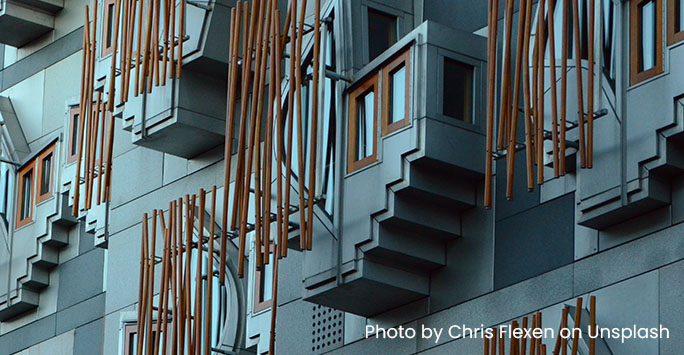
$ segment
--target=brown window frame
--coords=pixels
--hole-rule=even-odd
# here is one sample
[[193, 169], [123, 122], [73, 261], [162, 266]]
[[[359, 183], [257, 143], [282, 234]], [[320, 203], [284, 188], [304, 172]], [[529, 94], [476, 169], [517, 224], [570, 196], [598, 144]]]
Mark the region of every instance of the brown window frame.
[[[668, 40], [668, 45], [672, 45], [684, 41], [684, 28], [677, 32], [675, 27], [676, 21], [676, 2], [679, 0], [668, 0], [668, 7], [666, 12], [667, 16]], [[684, 18], [680, 19], [680, 21], [684, 22]]]
[[[379, 98], [378, 91], [378, 74], [376, 73], [348, 94], [349, 104], [347, 152], [347, 173], [351, 173], [369, 165], [377, 161], [377, 149], [378, 139], [377, 135], [378, 115], [378, 102]], [[374, 93], [373, 128], [374, 139], [373, 140], [373, 154], [360, 160], [356, 160], [356, 148], [357, 118], [357, 98], [372, 91]]]
[[[262, 311], [271, 307], [273, 302], [273, 298], [272, 297], [267, 300], [260, 301], [261, 297], [262, 281], [263, 283], [262, 277], [263, 271], [260, 269], [255, 267], [254, 292], [254, 300], [253, 313], [257, 313]], [[270, 259], [275, 249], [275, 245], [271, 242], [269, 250], [269, 264], [272, 265], [274, 261]], [[266, 265], [262, 266], [266, 268]]]
[[[79, 106], [75, 106], [70, 109], [69, 114], [69, 123], [67, 155], [67, 164], [73, 163], [77, 160], [78, 152], [78, 131], [80, 128], [80, 123], [82, 122], [80, 110]], [[72, 155], [72, 147], [76, 146], [76, 150]], [[75, 127], [76, 131], [73, 131]]]
[[[410, 63], [411, 49], [409, 48], [398, 55], [391, 61], [383, 67], [382, 72], [382, 124], [381, 129], [382, 137], [407, 126], [410, 124], [410, 82], [411, 76]], [[395, 72], [403, 67], [405, 69], [404, 118], [401, 120], [390, 124], [390, 95], [392, 95], [391, 89], [391, 78], [394, 72]]]
[[[102, 33], [101, 40], [102, 48], [101, 57], [105, 57], [113, 52], [113, 45], [107, 46], [107, 38], [109, 34], [108, 32], [111, 27], [113, 32], [113, 27], [109, 22], [110, 16], [110, 10], [115, 12], [115, 0], [104, 0], [103, 5], [103, 18], [102, 23], [103, 25], [101, 35]], [[112, 37], [112, 44], [116, 39]], [[115, 16], [112, 14], [112, 18]]]
[[16, 207], [16, 222], [15, 229], [25, 226], [33, 221], [34, 213], [33, 195], [29, 200], [30, 207], [30, 212], [28, 217], [22, 219], [22, 203], [24, 199], [22, 198], [24, 190], [24, 176], [30, 173], [32, 174], [31, 183], [32, 193], [35, 193], [36, 175], [35, 160], [32, 159], [30, 162], [19, 170], [17, 181], [18, 186], [17, 190]]
[[[36, 205], [54, 196], [54, 192], [55, 158], [55, 145], [54, 143], [47, 148], [38, 156], [37, 161], [36, 187]], [[40, 182], [42, 181], [43, 167], [43, 162], [49, 155], [51, 158], [51, 167], [50, 169], [49, 188], [48, 192], [41, 194], [40, 191]]]
[[[630, 85], [634, 85], [663, 73], [663, 32], [662, 0], [630, 0]], [[639, 8], [643, 3], [654, 2], [656, 6], [655, 12], [656, 16], [655, 29], [656, 34], [655, 46], [656, 54], [654, 67], [644, 71], [639, 71], [639, 50], [641, 30], [639, 26]]]
[[[123, 354], [126, 355], [136, 355], [130, 352], [132, 343], [131, 342], [131, 334], [138, 334], [138, 323], [136, 322], [134, 323], [129, 323], [124, 326], [124, 343]], [[153, 320], [152, 325], [153, 334], [156, 334], [156, 330], [157, 320]], [[170, 326], [173, 324], [170, 321], [166, 323]], [[168, 327], [171, 329], [173, 329], [172, 327]], [[168, 333], [168, 328], [167, 330]]]

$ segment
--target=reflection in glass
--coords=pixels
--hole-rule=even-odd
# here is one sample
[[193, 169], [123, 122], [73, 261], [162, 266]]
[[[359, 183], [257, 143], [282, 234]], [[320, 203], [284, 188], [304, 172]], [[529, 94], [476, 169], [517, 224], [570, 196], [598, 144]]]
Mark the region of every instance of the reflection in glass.
[[403, 120], [405, 115], [405, 108], [406, 70], [405, 66], [390, 74], [390, 88], [391, 92], [390, 97], [389, 110], [390, 124]]
[[468, 123], [472, 123], [472, 105], [473, 97], [472, 93], [473, 87], [473, 75], [474, 67], [448, 58], [444, 58], [443, 73], [443, 115], [451, 117]]
[[41, 168], [40, 187], [39, 194], [43, 195], [50, 192], [50, 180], [51, 176], [52, 158], [52, 154], [48, 154], [41, 162], [42, 166]]
[[645, 71], [655, 67], [655, 60], [656, 54], [655, 45], [656, 41], [655, 20], [656, 22], [655, 13], [655, 1], [650, 1], [640, 6], [639, 10], [640, 32], [640, 52], [639, 71]]
[[32, 198], [33, 172], [31, 171], [23, 175], [22, 182], [22, 199], [20, 215], [21, 220], [31, 217], [31, 200]]
[[361, 160], [373, 154], [373, 133], [374, 93], [375, 92], [371, 91], [357, 99], [357, 120], [356, 124], [357, 128], [356, 147], [356, 161]]

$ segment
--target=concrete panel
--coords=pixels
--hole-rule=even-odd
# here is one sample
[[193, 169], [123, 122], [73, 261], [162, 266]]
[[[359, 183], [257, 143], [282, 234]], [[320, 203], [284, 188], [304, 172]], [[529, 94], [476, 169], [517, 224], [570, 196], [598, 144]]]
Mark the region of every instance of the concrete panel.
[[285, 304], [302, 297], [302, 290], [303, 286], [302, 279], [302, 253], [299, 252], [289, 251], [287, 258], [280, 259], [279, 266], [278, 304]]
[[188, 160], [186, 159], [169, 154], [164, 153], [164, 158], [163, 163], [164, 167], [163, 176], [163, 184], [165, 185], [183, 177], [187, 174]]
[[[42, 132], [42, 123], [43, 117], [42, 106], [44, 91], [44, 72], [41, 71], [29, 78], [25, 76], [24, 80], [10, 89], [0, 93], [2, 95], [10, 98], [20, 124], [27, 142], [29, 143], [39, 138]], [[4, 78], [7, 79], [7, 71]]]
[[140, 263], [140, 248], [141, 222], [132, 227], [116, 234], [112, 235], [109, 240], [109, 251], [107, 259], [107, 291], [106, 312], [108, 313], [137, 302], [138, 300], [138, 291]]
[[[312, 314], [311, 308], [313, 304], [301, 300], [292, 302], [286, 305], [279, 307], [276, 323], [276, 334], [278, 334], [276, 345], [276, 353], [301, 354], [311, 353], [312, 325], [307, 316], [305, 320], [304, 315]], [[265, 340], [266, 348], [260, 346], [260, 350], [267, 349], [269, 341]], [[263, 344], [261, 338], [259, 344]]]
[[684, 273], [684, 261], [661, 268], [659, 271], [659, 302], [658, 307], [660, 324], [670, 330], [670, 339], [660, 339], [660, 354], [674, 354], [680, 351], [684, 346], [684, 337], [681, 336], [684, 334], [684, 312], [681, 311], [681, 305], [684, 304], [684, 278], [681, 277]]
[[66, 332], [42, 342], [16, 354], [17, 355], [49, 355], [58, 354], [60, 355], [73, 354], [74, 348], [74, 330]]
[[641, 238], [616, 248], [608, 250], [591, 257], [579, 261], [574, 264], [574, 292], [576, 296], [660, 267], [684, 258], [684, 240], [681, 236], [684, 232], [684, 225], [680, 224], [658, 232], [644, 238]]
[[143, 148], [137, 148], [126, 153], [118, 157], [113, 160], [112, 190], [115, 191], [112, 195], [112, 205], [114, 208], [162, 186], [162, 171], [163, 153]]
[[76, 328], [74, 336], [73, 355], [81, 355], [100, 354], [103, 350], [104, 317], [99, 319], [94, 321], [80, 327]]
[[102, 282], [104, 267], [104, 250], [100, 249], [96, 249], [71, 260], [59, 266], [59, 271], [60, 275], [57, 308], [59, 310], [63, 310], [71, 306], [88, 299], [102, 292]]
[[44, 98], [43, 107], [42, 134], [46, 134], [60, 128], [65, 122], [64, 118], [68, 113], [67, 103], [78, 103], [80, 90], [80, 75], [82, 55], [82, 51], [73, 54], [61, 61], [49, 67], [45, 71], [45, 78], [44, 89], [46, 94]]
[[569, 194], [532, 209], [500, 221], [496, 223], [496, 230], [494, 278], [494, 288], [498, 289], [562, 266], [571, 263], [574, 259], [574, 194]]
[[41, 342], [55, 335], [55, 324], [56, 316], [53, 314], [4, 335], [0, 337], [0, 354], [12, 354], [19, 351]]
[[56, 313], [56, 333], [59, 334], [68, 330], [73, 329], [90, 322], [96, 319], [101, 318], [104, 313], [105, 303], [105, 292]]
[[603, 231], [599, 231], [598, 246], [601, 251], [629, 241], [665, 228], [671, 225], [671, 207], [667, 206], [654, 211], [629, 220], [621, 224], [610, 227]]

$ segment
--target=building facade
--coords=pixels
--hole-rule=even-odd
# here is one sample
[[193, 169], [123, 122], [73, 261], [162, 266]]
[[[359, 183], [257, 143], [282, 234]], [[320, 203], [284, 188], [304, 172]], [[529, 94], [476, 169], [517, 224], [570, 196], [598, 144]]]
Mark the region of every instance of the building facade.
[[[137, 336], [143, 312], [149, 335], [163, 319], [176, 332], [176, 277], [174, 251], [185, 251], [187, 287], [203, 297], [188, 295], [188, 322], [204, 318], [195, 338], [196, 353], [237, 354], [481, 354], [490, 342], [458, 332], [466, 327], [478, 330], [543, 319], [543, 325], [557, 329], [563, 320], [579, 327], [596, 324], [599, 328], [668, 328], [667, 336], [644, 339], [601, 337], [592, 346], [587, 336], [568, 341], [568, 352], [607, 354], [680, 354], [684, 344], [684, 77], [684, 0], [558, 0], [536, 1], [318, 0], [204, 1], [60, 0], [0, 1], [0, 354], [135, 354], [146, 341]], [[250, 47], [246, 21], [259, 5], [267, 20]], [[140, 75], [142, 52], [151, 56], [150, 76]], [[153, 25], [150, 48], [136, 23]], [[172, 246], [176, 223], [188, 242]], [[171, 329], [156, 342], [171, 352]], [[298, 28], [297, 47], [293, 47], [288, 25]], [[551, 354], [557, 339], [547, 337], [541, 341]], [[141, 20], [156, 5], [157, 21]], [[239, 202], [242, 222], [229, 219]], [[505, 337], [505, 353], [514, 353]], [[281, 192], [291, 198], [284, 208]], [[399, 329], [416, 332], [394, 336]]]

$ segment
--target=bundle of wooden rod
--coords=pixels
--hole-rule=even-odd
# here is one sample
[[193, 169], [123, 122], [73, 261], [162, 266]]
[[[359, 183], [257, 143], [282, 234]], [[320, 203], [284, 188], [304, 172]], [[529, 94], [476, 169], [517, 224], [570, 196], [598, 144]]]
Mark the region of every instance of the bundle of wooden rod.
[[[211, 354], [212, 344], [213, 289], [221, 285], [213, 285], [215, 251], [216, 185], [211, 192], [209, 231], [208, 239], [204, 234], [205, 225], [206, 191], [201, 188], [199, 192], [199, 206], [196, 206], [197, 195], [185, 195], [185, 201], [181, 198], [169, 203], [167, 219], [163, 210], [153, 210], [150, 231], [147, 212], [143, 216], [142, 227], [139, 295], [137, 353], [157, 354], [178, 353], [201, 354]], [[155, 266], [161, 262], [160, 287], [155, 308], [154, 302]], [[163, 240], [162, 257], [156, 256], [157, 229], [157, 218]], [[204, 292], [203, 275], [206, 275], [206, 292]], [[199, 225], [195, 226], [195, 218]], [[194, 270], [191, 263], [195, 263]]]
[[[90, 20], [89, 9], [86, 4], [83, 43], [82, 73], [77, 144], [76, 175], [74, 181], [74, 200], [72, 210], [74, 217], [79, 215], [80, 191], [81, 178], [85, 184], [84, 210], [91, 209], [94, 196], [97, 205], [111, 200], [111, 167], [114, 133], [114, 122], [111, 113], [106, 111], [106, 103], [103, 96], [103, 92], [94, 88], [94, 69], [96, 54], [96, 40], [97, 16], [93, 17], [92, 24]], [[93, 13], [97, 15], [97, 1], [94, 1]], [[97, 178], [97, 193], [93, 193], [96, 176]], [[84, 171], [82, 175], [82, 160]]]
[[[302, 93], [302, 82], [306, 68], [302, 67], [302, 50], [306, 1], [291, 1], [283, 29], [280, 24], [280, 12], [276, 9], [276, 0], [255, 0], [250, 3], [238, 2], [236, 8], [232, 10], [230, 56], [227, 105], [224, 186], [228, 186], [234, 179], [232, 206], [232, 212], [229, 218], [229, 188], [224, 189], [223, 230], [222, 241], [228, 237], [239, 237], [240, 255], [238, 262], [238, 275], [244, 277], [244, 257], [246, 253], [246, 233], [254, 231], [257, 249], [255, 260], [258, 269], [269, 262], [270, 245], [272, 239], [279, 249], [280, 258], [287, 256], [288, 237], [291, 227], [289, 220], [292, 213], [299, 212], [300, 249], [307, 250], [312, 249], [312, 230], [308, 222], [313, 219], [314, 193], [307, 195], [304, 181], [308, 178], [308, 191], [315, 191], [316, 138], [318, 115], [318, 96], [313, 94], [311, 106], [310, 142], [308, 156], [304, 151], [303, 142], [308, 136], [303, 130]], [[281, 65], [284, 49], [289, 39], [290, 49], [287, 118], [281, 116]], [[313, 92], [317, 92], [319, 83], [320, 19], [316, 15], [313, 26]], [[231, 179], [233, 126], [239, 122], [235, 176]], [[296, 184], [299, 206], [291, 206], [291, 184], [294, 179], [292, 168], [293, 155], [297, 160]], [[272, 192], [274, 152], [274, 143], [277, 172], [276, 213], [272, 213]], [[248, 213], [253, 202], [254, 224], [248, 223]], [[272, 238], [270, 224], [277, 223], [277, 237]], [[238, 62], [241, 30], [242, 34], [242, 62]], [[240, 97], [240, 116], [236, 117], [234, 108]], [[267, 104], [266, 122], [262, 122], [264, 99]], [[295, 118], [297, 126], [296, 151], [293, 142]], [[305, 160], [310, 158], [308, 177], [305, 172]], [[315, 11], [320, 14], [320, 0], [315, 0]], [[238, 78], [238, 66], [243, 66], [242, 77]], [[237, 95], [237, 82], [241, 83], [241, 95]], [[269, 85], [268, 95], [264, 92], [267, 81]], [[263, 134], [263, 148], [261, 143], [262, 127], [266, 130]], [[300, 15], [297, 23], [298, 6]]]
[[[536, 332], [543, 335], [542, 326], [542, 312], [536, 312], [532, 317], [531, 327], [529, 334], [533, 335], [528, 346], [527, 337], [523, 336], [512, 336], [521, 324], [521, 329], [528, 329], [528, 316], [523, 317], [521, 323], [516, 320], [512, 321], [508, 335], [496, 328], [493, 329], [493, 335], [491, 338], [483, 337], [484, 341], [484, 355], [496, 355], [498, 346], [498, 355], [504, 355], [506, 347], [505, 338], [509, 337], [509, 355], [532, 355], [547, 355], [547, 350], [546, 345], [542, 343], [542, 337], [535, 336], [534, 329], [540, 329]], [[577, 355], [579, 350], [579, 340], [583, 336], [576, 334], [581, 328], [582, 297], [576, 299], [576, 306], [574, 320], [574, 329], [569, 329], [567, 319], [570, 307], [566, 305], [562, 310], [561, 319], [558, 331], [555, 335], [555, 345], [552, 351], [552, 355], [567, 355], [568, 351], [568, 341], [572, 339], [571, 350], [571, 355]], [[594, 338], [589, 337], [589, 355], [595, 355], [596, 344], [595, 346], [597, 332], [596, 319], [596, 300], [595, 296], [590, 296], [589, 323], [589, 329], [591, 329], [591, 334]], [[519, 331], [518, 334], [526, 334]]]
[[[528, 191], [532, 191], [534, 187], [534, 163], [537, 167], [536, 176], [537, 185], [544, 182], [545, 139], [551, 141], [552, 164], [555, 178], [566, 174], [565, 152], [568, 145], [566, 139], [568, 129], [578, 129], [578, 152], [581, 168], [591, 168], [593, 164], [594, 78], [594, 37], [596, 29], [595, 0], [588, 0], [588, 42], [587, 64], [588, 68], [586, 118], [587, 133], [585, 138], [585, 113], [582, 70], [576, 70], [578, 111], [577, 123], [567, 120], [568, 36], [569, 9], [571, 1], [574, 45], [575, 49], [574, 58], [582, 58], [581, 27], [578, 0], [539, 0], [537, 8], [536, 33], [532, 39], [533, 9], [533, 0], [520, 0], [520, 10], [518, 14], [515, 61], [512, 57], [512, 42], [514, 15], [514, 0], [504, 0], [504, 36], [502, 54], [501, 88], [496, 147], [495, 152], [494, 137], [498, 30], [499, 0], [489, 0], [487, 107], [486, 139], [485, 206], [492, 207], [492, 195], [493, 159], [506, 155], [507, 175], [506, 196], [510, 201], [513, 197], [515, 153], [518, 148], [524, 146], [526, 151], [526, 169]], [[560, 122], [559, 115], [556, 71], [557, 67], [554, 17], [556, 2], [562, 7], [561, 65]], [[549, 78], [551, 109], [549, 131], [545, 127], [545, 111], [546, 75], [548, 71]], [[526, 138], [524, 143], [517, 142], [518, 120], [521, 109]], [[519, 108], [522, 84], [522, 108]], [[548, 59], [546, 45], [548, 41]]]

